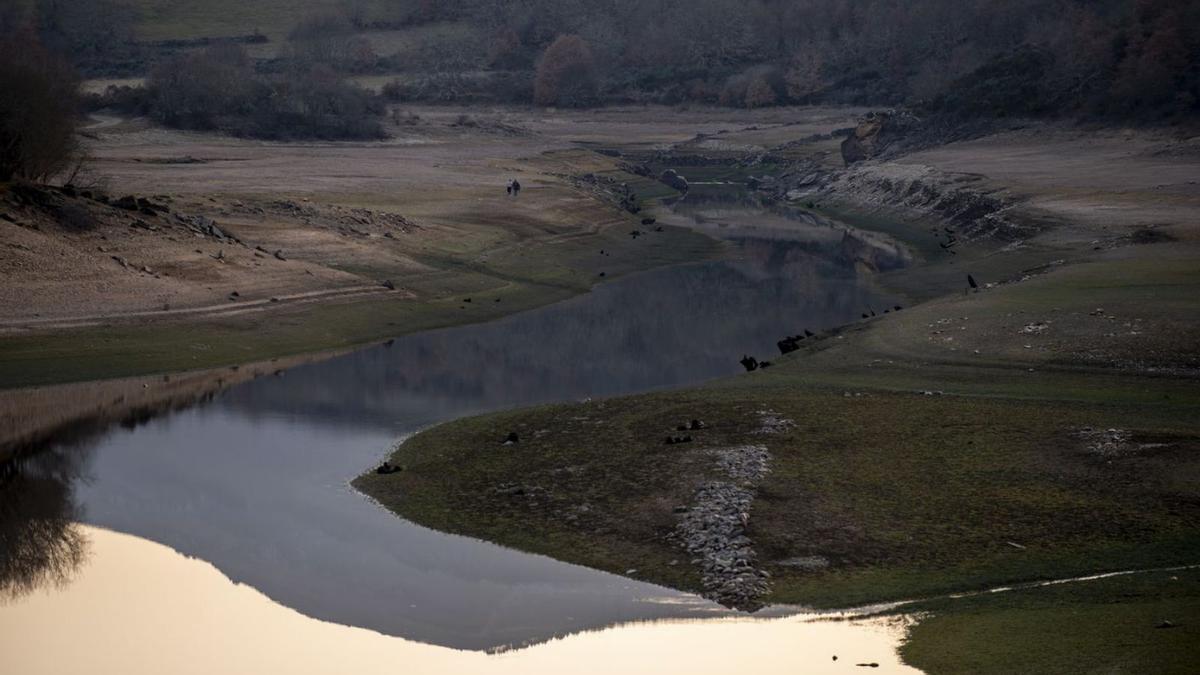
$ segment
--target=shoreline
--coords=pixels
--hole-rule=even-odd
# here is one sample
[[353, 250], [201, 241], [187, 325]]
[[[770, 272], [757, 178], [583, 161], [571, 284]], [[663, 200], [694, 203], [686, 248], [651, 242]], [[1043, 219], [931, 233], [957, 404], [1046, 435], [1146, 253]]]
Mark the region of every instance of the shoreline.
[[[770, 409], [805, 430], [767, 439], [775, 466], [758, 490], [745, 535], [761, 553], [773, 587], [759, 601], [835, 606], [987, 587], [1096, 570], [1192, 563], [1200, 553], [1200, 529], [1186, 527], [1192, 498], [1155, 481], [1190, 481], [1196, 470], [1188, 449], [1200, 447], [1200, 427], [1185, 421], [1200, 408], [1194, 364], [1200, 351], [1191, 290], [1200, 288], [1200, 257], [1192, 227], [1176, 222], [1162, 242], [1141, 244], [1109, 231], [1110, 245], [1093, 245], [1099, 226], [1081, 222], [1050, 226], [1042, 220], [1030, 241], [1011, 242], [972, 237], [957, 247], [961, 255], [929, 259], [877, 281], [921, 301], [899, 313], [853, 323], [818, 337], [765, 373], [750, 373], [682, 389], [497, 413], [442, 424], [407, 439], [388, 459], [407, 470], [394, 476], [361, 475], [353, 485], [412, 522], [574, 562], [686, 590], [703, 590], [698, 570], [672, 564], [688, 555], [671, 542], [672, 505], [689, 503], [690, 488], [713, 478], [688, 468], [683, 456], [631, 439], [626, 449], [599, 443], [565, 421], [583, 415], [635, 438], [656, 438], [672, 429], [672, 417], [703, 419], [721, 430], [702, 433], [698, 451], [758, 443], [749, 411]], [[530, 454], [553, 453], [556, 463], [596, 467], [631, 495], [559, 481], [532, 468]], [[508, 462], [465, 451], [512, 428], [548, 429], [547, 441]], [[553, 485], [563, 508], [529, 511], [489, 495], [486, 481]], [[1107, 460], [1132, 473], [1128, 483], [1095, 465], [1104, 460], [1079, 439], [1090, 427], [1117, 428], [1139, 440]], [[912, 217], [888, 218], [875, 203], [849, 204], [853, 221], [887, 220], [886, 233], [906, 232], [909, 246], [936, 252]], [[590, 526], [561, 518], [561, 514], [577, 502], [607, 505]], [[637, 477], [649, 463], [677, 477], [670, 489]], [[945, 292], [947, 284], [961, 285], [968, 271], [986, 281], [977, 292]], [[947, 492], [918, 500], [918, 487], [932, 478]], [[791, 557], [815, 561], [810, 572], [780, 564]], [[851, 195], [833, 188], [816, 199], [833, 202]], [[1155, 439], [1170, 449], [1159, 459], [1147, 454]], [[1024, 201], [1005, 205], [1007, 217], [1023, 216]], [[1103, 283], [1109, 277], [1127, 280], [1128, 287]], [[1161, 312], [1144, 314], [1151, 296]], [[648, 419], [647, 410], [661, 410], [664, 420]], [[1177, 505], [1170, 512], [1157, 505], [1164, 498]], [[863, 170], [887, 173], [887, 162]], [[993, 487], [988, 475], [1007, 476]]]

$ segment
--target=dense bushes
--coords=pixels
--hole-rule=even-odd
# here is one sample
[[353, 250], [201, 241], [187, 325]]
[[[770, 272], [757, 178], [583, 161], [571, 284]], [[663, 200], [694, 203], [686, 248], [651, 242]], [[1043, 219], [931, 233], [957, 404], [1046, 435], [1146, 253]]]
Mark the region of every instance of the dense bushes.
[[545, 51], [539, 60], [534, 80], [533, 100], [537, 104], [546, 106], [583, 107], [597, 103], [598, 86], [596, 66], [590, 47], [587, 42], [577, 35], [561, 35]]
[[15, 177], [43, 181], [65, 169], [77, 158], [79, 149], [75, 138], [78, 110], [77, 90], [78, 80], [73, 69], [67, 62], [44, 49], [31, 31], [23, 31], [0, 43], [0, 181], [9, 181]]
[[449, 72], [417, 75], [403, 79], [398, 78], [383, 85], [380, 93], [387, 101], [399, 103], [419, 102], [448, 103], [527, 103], [532, 99], [533, 86], [532, 77], [528, 72], [502, 72], [464, 73]]
[[154, 70], [147, 83], [147, 104], [150, 114], [165, 125], [186, 129], [219, 130], [238, 135], [270, 139], [371, 139], [385, 136], [379, 118], [386, 108], [377, 95], [344, 81], [334, 70], [320, 65], [271, 76], [259, 75], [241, 47], [224, 46], [180, 56]]

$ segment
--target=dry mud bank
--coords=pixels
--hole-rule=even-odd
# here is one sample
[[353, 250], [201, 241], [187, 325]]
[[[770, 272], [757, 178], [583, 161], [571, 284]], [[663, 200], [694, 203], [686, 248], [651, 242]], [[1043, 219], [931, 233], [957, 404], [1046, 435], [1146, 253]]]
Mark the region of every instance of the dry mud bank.
[[[0, 224], [6, 244], [0, 252], [2, 322], [0, 328], [0, 384], [8, 387], [207, 367], [348, 346], [424, 328], [485, 320], [585, 292], [594, 283], [634, 271], [712, 256], [717, 248], [708, 238], [679, 230], [651, 242], [630, 242], [627, 232], [636, 217], [567, 179], [574, 174], [616, 168], [613, 160], [478, 112], [432, 110], [394, 129], [396, 137], [385, 143], [309, 144], [263, 143], [159, 129], [137, 120], [116, 120], [92, 130], [93, 175], [72, 192], [10, 188], [0, 195]], [[506, 195], [504, 182], [515, 177], [524, 187], [517, 199]], [[611, 254], [602, 261], [595, 254], [600, 248]], [[487, 303], [464, 301], [484, 294]]]

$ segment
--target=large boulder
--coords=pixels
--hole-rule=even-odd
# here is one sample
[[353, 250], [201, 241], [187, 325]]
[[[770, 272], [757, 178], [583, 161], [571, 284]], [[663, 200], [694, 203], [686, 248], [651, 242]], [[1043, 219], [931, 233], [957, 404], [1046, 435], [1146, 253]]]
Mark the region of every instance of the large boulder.
[[686, 193], [689, 189], [689, 185], [687, 180], [673, 169], [667, 169], [661, 173], [659, 181], [678, 191]]
[[841, 152], [846, 165], [880, 156], [883, 151], [900, 139], [913, 128], [917, 121], [911, 114], [899, 111], [869, 112], [842, 142]]

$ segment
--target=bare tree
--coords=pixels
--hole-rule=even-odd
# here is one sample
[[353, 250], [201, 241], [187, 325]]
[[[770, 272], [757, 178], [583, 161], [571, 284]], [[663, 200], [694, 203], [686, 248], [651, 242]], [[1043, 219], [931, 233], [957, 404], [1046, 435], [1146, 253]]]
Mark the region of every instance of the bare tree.
[[21, 30], [15, 37], [0, 44], [0, 181], [9, 181], [16, 177], [34, 181], [44, 181], [68, 167], [80, 151], [75, 133], [78, 120], [78, 80], [74, 70], [65, 59], [51, 54], [44, 48], [31, 30]]

